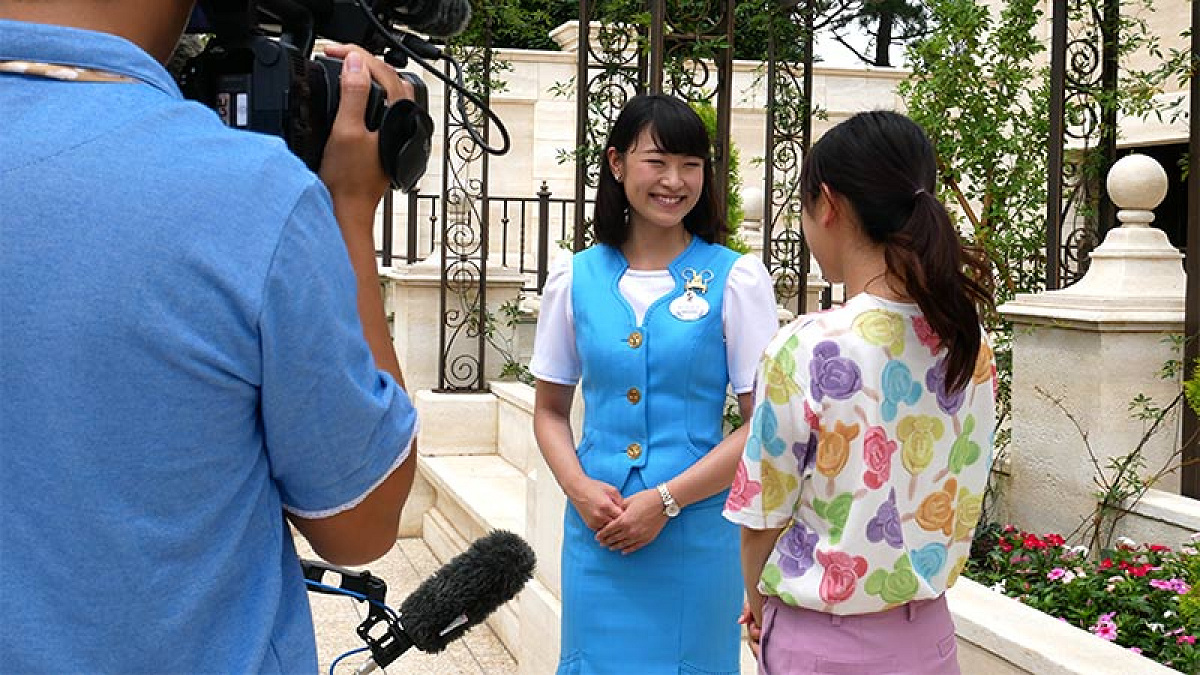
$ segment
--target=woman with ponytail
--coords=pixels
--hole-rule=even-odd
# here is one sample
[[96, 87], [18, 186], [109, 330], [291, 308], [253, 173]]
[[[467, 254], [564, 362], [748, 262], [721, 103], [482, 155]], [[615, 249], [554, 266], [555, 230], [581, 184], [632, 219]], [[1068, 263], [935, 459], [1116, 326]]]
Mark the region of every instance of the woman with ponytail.
[[966, 563], [989, 471], [995, 423], [995, 366], [979, 317], [991, 303], [989, 268], [982, 257], [963, 245], [935, 191], [936, 163], [931, 143], [919, 125], [897, 113], [878, 111], [858, 114], [828, 131], [806, 156], [800, 181], [803, 233], [827, 280], [845, 284], [845, 305], [798, 319], [772, 339], [759, 368], [750, 434], [724, 516], [742, 527], [742, 561], [748, 600], [744, 616], [762, 673], [958, 673], [954, 627], [944, 596]]

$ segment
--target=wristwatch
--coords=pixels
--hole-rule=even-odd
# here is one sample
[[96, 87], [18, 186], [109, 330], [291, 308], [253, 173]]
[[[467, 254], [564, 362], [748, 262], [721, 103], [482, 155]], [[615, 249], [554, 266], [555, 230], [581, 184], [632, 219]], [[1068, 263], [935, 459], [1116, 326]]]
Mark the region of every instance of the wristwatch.
[[680, 514], [681, 509], [669, 491], [665, 483], [660, 483], [657, 488], [663, 503], [663, 513], [670, 518], [673, 518]]

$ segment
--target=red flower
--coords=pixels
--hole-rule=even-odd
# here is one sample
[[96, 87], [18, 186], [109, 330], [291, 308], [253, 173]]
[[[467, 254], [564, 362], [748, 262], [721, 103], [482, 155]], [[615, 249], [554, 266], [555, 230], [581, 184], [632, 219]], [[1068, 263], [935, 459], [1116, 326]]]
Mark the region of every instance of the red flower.
[[1139, 577], [1146, 577], [1152, 566], [1148, 564], [1142, 564], [1144, 565], [1130, 566], [1127, 568], [1127, 572], [1132, 576]]
[[[1104, 570], [1110, 569], [1113, 565], [1113, 562], [1111, 558], [1104, 558], [1099, 565], [1099, 569]], [[1121, 564], [1124, 565], [1124, 563]]]
[[1044, 541], [1047, 544], [1054, 546], [1063, 546], [1065, 543], [1065, 539], [1061, 536], [1057, 534], [1049, 534], [1045, 536]]
[[1148, 546], [1150, 552], [1170, 552], [1170, 548], [1166, 546], [1154, 544]]
[[1035, 535], [1030, 533], [1026, 535], [1022, 543], [1022, 546], [1027, 549], [1034, 550], [1042, 549], [1046, 548], [1046, 544]]
[[1013, 548], [1012, 544], [1004, 540], [1000, 540], [998, 545], [1001, 550], [1006, 553], [1011, 552]]

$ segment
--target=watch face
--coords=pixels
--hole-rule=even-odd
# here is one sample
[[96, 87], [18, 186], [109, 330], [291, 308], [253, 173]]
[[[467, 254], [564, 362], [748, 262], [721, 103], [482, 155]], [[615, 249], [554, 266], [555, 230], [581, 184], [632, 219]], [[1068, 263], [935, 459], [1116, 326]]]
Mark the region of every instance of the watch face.
[[664, 511], [667, 516], [672, 517], [677, 516], [680, 512], [680, 507], [676, 504], [673, 503], [665, 507]]

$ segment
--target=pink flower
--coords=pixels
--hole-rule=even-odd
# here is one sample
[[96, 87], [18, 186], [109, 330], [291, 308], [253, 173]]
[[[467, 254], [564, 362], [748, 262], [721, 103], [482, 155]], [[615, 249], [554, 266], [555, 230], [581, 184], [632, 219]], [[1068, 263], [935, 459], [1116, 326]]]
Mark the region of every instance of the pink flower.
[[1062, 568], [1053, 568], [1047, 575], [1047, 580], [1055, 581], [1060, 579], [1067, 575], [1067, 571]]
[[1178, 578], [1173, 578], [1169, 580], [1151, 579], [1148, 583], [1151, 587], [1162, 590], [1168, 590], [1180, 595], [1184, 595], [1191, 591], [1191, 587], [1185, 580]]
[[1129, 647], [1129, 650], [1134, 653], [1139, 655], [1143, 653], [1142, 649], [1138, 647]]
[[1186, 643], [1193, 646], [1196, 642], [1196, 636], [1192, 635], [1181, 635], [1177, 637], [1177, 644], [1182, 644]]
[[726, 504], [726, 508], [731, 511], [739, 511], [747, 507], [757, 495], [761, 493], [762, 489], [761, 482], [748, 480], [746, 467], [743, 461], [738, 464], [734, 479]]
[[816, 556], [819, 563], [824, 566], [824, 572], [819, 587], [819, 592], [823, 601], [830, 605], [845, 601], [853, 595], [856, 586], [857, 580], [865, 575], [868, 569], [868, 563], [865, 558], [838, 551], [826, 552], [818, 550]]
[[1095, 625], [1091, 626], [1089, 630], [1099, 637], [1108, 641], [1112, 641], [1116, 639], [1118, 631], [1116, 624], [1113, 621], [1116, 612], [1111, 612], [1100, 615]]

